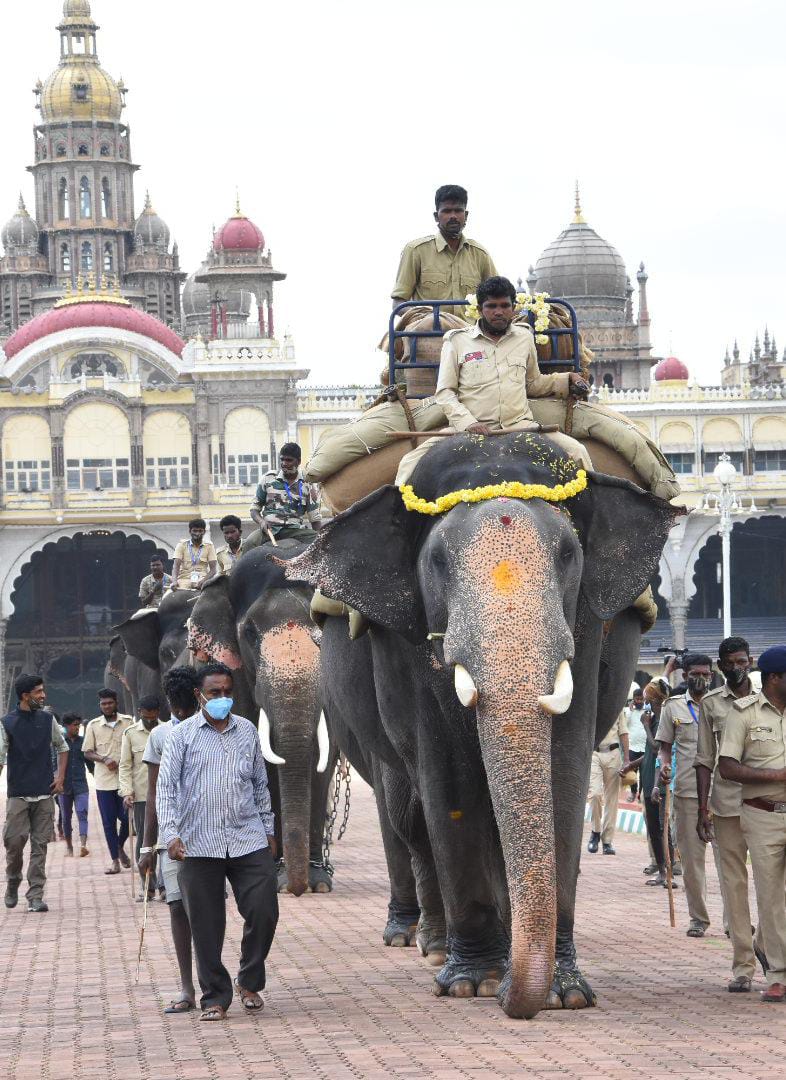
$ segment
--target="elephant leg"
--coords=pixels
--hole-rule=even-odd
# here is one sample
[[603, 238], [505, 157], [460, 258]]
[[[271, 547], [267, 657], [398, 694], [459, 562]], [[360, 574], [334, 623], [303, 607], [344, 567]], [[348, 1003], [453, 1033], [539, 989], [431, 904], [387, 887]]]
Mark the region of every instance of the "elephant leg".
[[309, 842], [309, 887], [313, 893], [330, 893], [333, 887], [333, 868], [325, 859], [323, 847], [325, 828], [332, 798], [334, 779], [339, 753], [338, 748], [332, 740], [327, 767], [323, 773], [314, 772], [311, 790], [311, 808]]
[[376, 758], [372, 763], [373, 787], [377, 806], [380, 829], [390, 883], [390, 896], [387, 922], [382, 934], [385, 946], [404, 947], [414, 945], [420, 912], [415, 880], [409, 848], [393, 827], [387, 808], [387, 799], [384, 784], [382, 763]]
[[552, 779], [557, 880], [557, 922], [555, 974], [546, 1008], [579, 1009], [594, 1005], [597, 997], [579, 969], [574, 941], [574, 926], [576, 891], [582, 844], [583, 824], [595, 730], [595, 689], [600, 648], [601, 626], [580, 604], [576, 628], [576, 658], [574, 662], [574, 685], [584, 688], [580, 700], [552, 728]]

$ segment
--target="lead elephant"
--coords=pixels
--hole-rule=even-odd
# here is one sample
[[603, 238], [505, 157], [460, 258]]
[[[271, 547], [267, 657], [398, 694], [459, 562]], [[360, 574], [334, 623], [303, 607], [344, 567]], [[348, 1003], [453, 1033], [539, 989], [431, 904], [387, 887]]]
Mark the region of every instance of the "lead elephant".
[[247, 715], [260, 719], [260, 737], [268, 768], [279, 840], [282, 846], [287, 888], [298, 896], [310, 886], [313, 891], [328, 891], [331, 886], [330, 872], [323, 864], [322, 848], [328, 790], [337, 757], [335, 742], [328, 748], [327, 721], [321, 719], [319, 630], [310, 619], [311, 589], [288, 584], [281, 569], [267, 558], [272, 551], [287, 560], [304, 549], [293, 541], [282, 541], [277, 547], [267, 544], [242, 554], [230, 576], [216, 577], [205, 586], [190, 614], [188, 641], [196, 660], [217, 660], [227, 664], [247, 688], [253, 705]]
[[[421, 799], [447, 918], [449, 957], [436, 978], [436, 991], [461, 996], [496, 990], [507, 1015], [531, 1018], [546, 1005], [580, 1007], [595, 999], [578, 966], [573, 939], [575, 896], [589, 768], [598, 711], [598, 679], [603, 623], [630, 606], [653, 577], [668, 533], [679, 511], [627, 481], [592, 473], [587, 477], [544, 437], [521, 433], [484, 438], [464, 435], [445, 440], [427, 453], [413, 474], [409, 510], [397, 488], [383, 487], [336, 518], [285, 572], [358, 609], [369, 621], [373, 673], [381, 720]], [[605, 693], [619, 696], [630, 684], [632, 669], [624, 662], [606, 681]], [[339, 659], [332, 677], [344, 677]]]

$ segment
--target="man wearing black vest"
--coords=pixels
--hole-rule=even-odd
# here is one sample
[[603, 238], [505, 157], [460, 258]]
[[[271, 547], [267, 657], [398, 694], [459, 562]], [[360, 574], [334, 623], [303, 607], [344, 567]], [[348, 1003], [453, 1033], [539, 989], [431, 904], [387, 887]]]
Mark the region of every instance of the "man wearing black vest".
[[[15, 680], [18, 707], [0, 721], [0, 771], [8, 763], [6, 817], [3, 835], [6, 852], [6, 908], [17, 906], [19, 885], [22, 879], [23, 854], [26, 843], [30, 839], [27, 900], [29, 912], [45, 912], [49, 910], [43, 899], [47, 845], [53, 839], [54, 797], [62, 792], [68, 756], [68, 748], [57, 720], [42, 708], [47, 697], [41, 676], [22, 674]], [[57, 775], [53, 778], [53, 748], [57, 755]]]

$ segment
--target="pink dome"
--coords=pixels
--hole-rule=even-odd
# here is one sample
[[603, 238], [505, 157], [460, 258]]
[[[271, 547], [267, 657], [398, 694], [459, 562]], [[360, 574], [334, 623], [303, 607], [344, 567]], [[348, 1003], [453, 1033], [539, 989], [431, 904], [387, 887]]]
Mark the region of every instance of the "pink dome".
[[689, 372], [685, 364], [676, 357], [670, 356], [659, 362], [655, 369], [654, 378], [657, 381], [668, 381], [672, 380], [687, 381], [689, 377]]
[[134, 332], [158, 342], [180, 357], [186, 344], [178, 335], [158, 319], [127, 304], [101, 301], [87, 301], [67, 305], [42, 313], [23, 325], [8, 339], [3, 348], [7, 358], [11, 358], [29, 345], [52, 334], [65, 330], [78, 328], [107, 327]]
[[238, 214], [228, 220], [217, 232], [214, 238], [213, 247], [216, 252], [223, 250], [254, 251], [263, 251], [265, 247], [265, 239], [261, 230], [248, 218], [243, 215]]

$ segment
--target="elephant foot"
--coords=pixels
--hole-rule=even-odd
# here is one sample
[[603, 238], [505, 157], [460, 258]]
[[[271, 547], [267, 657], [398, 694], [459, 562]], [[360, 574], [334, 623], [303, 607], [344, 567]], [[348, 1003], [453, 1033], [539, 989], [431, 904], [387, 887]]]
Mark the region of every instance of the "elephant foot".
[[421, 956], [432, 966], [441, 967], [445, 964], [447, 955], [446, 931], [443, 919], [430, 919], [422, 915], [417, 928], [416, 942]]
[[437, 974], [432, 985], [432, 992], [437, 996], [450, 996], [456, 998], [493, 997], [497, 995], [505, 970], [504, 963], [488, 964], [477, 961], [468, 963], [457, 960], [451, 955]]
[[309, 887], [313, 893], [323, 894], [330, 893], [333, 887], [333, 875], [334, 871], [331, 864], [311, 861], [309, 865]]
[[383, 941], [386, 946], [397, 948], [411, 947], [415, 942], [418, 924], [407, 918], [390, 914], [383, 932]]
[[590, 985], [575, 964], [567, 969], [558, 963], [555, 969], [554, 978], [544, 1008], [549, 1009], [582, 1009], [595, 1006], [597, 1001], [596, 996]]
[[277, 880], [277, 891], [280, 893], [286, 892], [288, 888], [288, 877], [285, 865], [283, 859], [277, 860], [275, 865]]

